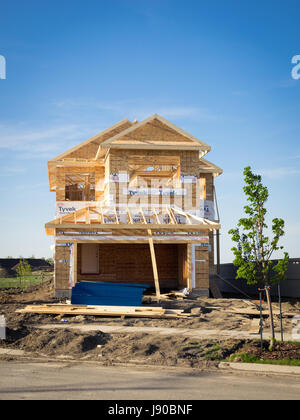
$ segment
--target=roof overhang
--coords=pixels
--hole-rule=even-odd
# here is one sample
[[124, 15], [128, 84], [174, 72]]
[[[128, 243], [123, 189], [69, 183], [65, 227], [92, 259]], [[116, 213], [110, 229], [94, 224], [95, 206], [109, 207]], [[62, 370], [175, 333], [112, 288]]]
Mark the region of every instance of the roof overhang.
[[201, 173], [212, 173], [215, 178], [223, 173], [223, 169], [214, 164], [201, 156], [200, 157], [200, 161], [201, 165], [200, 170]]
[[216, 222], [199, 217], [175, 207], [165, 207], [161, 208], [150, 207], [144, 208], [140, 207], [136, 208], [108, 206], [100, 206], [96, 205], [78, 210], [67, 215], [53, 220], [45, 224], [46, 233], [49, 235], [55, 235], [56, 229], [74, 229], [82, 231], [86, 231], [97, 230], [105, 232], [110, 231], [118, 231], [128, 233], [140, 230], [144, 231], [149, 230], [165, 232], [187, 232], [210, 231], [220, 229], [220, 224]]
[[[158, 114], [153, 114], [151, 116], [114, 136], [108, 139], [101, 144], [101, 148], [106, 148], [145, 149], [158, 150], [162, 149], [177, 150], [201, 150], [204, 154], [210, 151], [212, 147], [205, 143], [164, 118]], [[172, 142], [169, 144], [165, 141], [157, 145], [153, 144], [153, 143], [149, 137], [149, 144], [145, 144], [143, 140], [141, 142], [130, 139], [130, 141], [124, 141], [120, 144], [122, 137], [128, 136], [135, 131], [149, 123], [154, 122], [152, 121], [156, 120], [163, 124], [176, 133], [182, 136], [186, 140], [190, 140], [190, 145], [186, 142], [182, 141], [182, 145], [180, 142], [176, 144]]]

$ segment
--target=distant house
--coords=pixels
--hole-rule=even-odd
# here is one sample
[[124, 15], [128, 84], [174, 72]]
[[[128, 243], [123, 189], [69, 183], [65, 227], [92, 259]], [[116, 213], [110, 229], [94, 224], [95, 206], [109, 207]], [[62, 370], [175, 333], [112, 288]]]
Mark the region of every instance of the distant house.
[[46, 233], [55, 237], [55, 288], [57, 296], [69, 296], [73, 286], [82, 280], [121, 283], [139, 283], [154, 286], [158, 295], [161, 289], [180, 288], [197, 289], [207, 296], [209, 289], [209, 275], [214, 269], [214, 231], [218, 232], [220, 226], [215, 206], [214, 178], [222, 173], [222, 169], [203, 158], [212, 148], [160, 116], [156, 114], [141, 122], [124, 120], [70, 149], [48, 162], [50, 191], [56, 192], [56, 218], [45, 225]]
[[[20, 258], [0, 258], [0, 273], [1, 277], [4, 277], [5, 275], [10, 276], [15, 275], [16, 273], [17, 268], [20, 262]], [[32, 271], [38, 270], [51, 271], [53, 270], [53, 266], [50, 263], [43, 259], [27, 258], [25, 258], [28, 263], [30, 266]]]

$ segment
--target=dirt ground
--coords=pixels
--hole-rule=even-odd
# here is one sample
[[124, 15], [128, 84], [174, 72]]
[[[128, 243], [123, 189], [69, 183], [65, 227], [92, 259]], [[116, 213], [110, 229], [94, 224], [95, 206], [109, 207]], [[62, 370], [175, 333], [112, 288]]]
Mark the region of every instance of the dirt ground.
[[[5, 347], [24, 350], [39, 355], [88, 360], [97, 360], [109, 365], [116, 362], [157, 365], [203, 367], [212, 367], [217, 366], [218, 362], [235, 353], [241, 352], [245, 345], [254, 346], [251, 351], [257, 347], [249, 341], [241, 340], [197, 340], [180, 336], [157, 336], [144, 333], [132, 334], [105, 334], [101, 331], [84, 333], [67, 326], [81, 325], [89, 323], [99, 323], [107, 325], [142, 326], [177, 328], [251, 331], [251, 316], [227, 313], [223, 310], [234, 308], [245, 309], [253, 309], [253, 303], [240, 299], [215, 299], [200, 297], [194, 299], [174, 300], [164, 300], [159, 304], [165, 308], [182, 309], [186, 312], [190, 312], [194, 308], [200, 308], [198, 314], [190, 318], [172, 319], [131, 318], [127, 319], [86, 316], [65, 316], [63, 320], [54, 315], [21, 314], [14, 312], [28, 304], [56, 303], [60, 301], [54, 297], [52, 282], [47, 282], [41, 285], [32, 287], [26, 290], [12, 289], [0, 291], [0, 314], [5, 315], [7, 328], [7, 340], [0, 340], [0, 347]], [[300, 303], [296, 301], [283, 302], [283, 311], [300, 312]], [[61, 329], [37, 330], [37, 326], [43, 324], [61, 324], [63, 321], [65, 328]], [[292, 327], [291, 319], [284, 318], [284, 328], [290, 331]], [[278, 317], [275, 317], [276, 330], [279, 331], [280, 325]], [[274, 310], [278, 309], [278, 304], [274, 303]], [[266, 331], [269, 326], [265, 320]]]

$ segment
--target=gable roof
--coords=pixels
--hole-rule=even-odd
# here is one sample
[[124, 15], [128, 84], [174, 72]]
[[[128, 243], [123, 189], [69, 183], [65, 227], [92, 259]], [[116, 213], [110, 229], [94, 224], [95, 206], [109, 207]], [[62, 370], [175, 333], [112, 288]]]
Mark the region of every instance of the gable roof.
[[211, 147], [202, 141], [191, 135], [159, 115], [155, 114], [138, 123], [137, 123], [125, 130], [106, 140], [101, 144], [101, 148], [121, 148], [166, 149], [189, 150], [201, 150], [205, 154], [211, 150]]
[[[77, 145], [71, 148], [59, 155], [48, 161], [51, 162], [59, 160], [70, 157], [83, 148], [90, 145], [94, 145], [96, 149], [100, 146], [99, 145], [111, 137], [131, 127], [134, 123], [130, 122], [127, 118], [122, 120], [114, 125], [93, 136]], [[94, 157], [96, 154], [94, 152]]]
[[223, 173], [223, 169], [214, 164], [206, 159], [205, 160], [202, 156], [200, 159], [201, 168], [200, 166], [200, 172], [206, 173], [205, 172], [209, 173], [213, 173], [214, 177], [216, 177], [222, 174]]

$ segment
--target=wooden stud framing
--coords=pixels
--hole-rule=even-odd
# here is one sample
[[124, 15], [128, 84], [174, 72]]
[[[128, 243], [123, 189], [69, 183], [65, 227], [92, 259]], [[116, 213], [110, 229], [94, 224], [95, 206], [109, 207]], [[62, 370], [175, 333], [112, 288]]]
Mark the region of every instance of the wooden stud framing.
[[74, 287], [77, 282], [77, 265], [78, 249], [77, 242], [74, 242], [73, 245], [74, 249], [73, 247], [73, 286], [74, 284]]
[[154, 247], [154, 243], [153, 242], [151, 229], [148, 229], [149, 243], [150, 248], [152, 265], [153, 269], [154, 281], [155, 283], [156, 295], [159, 302], [160, 296], [160, 290], [158, 273], [156, 259]]
[[[163, 208], [159, 208], [159, 212], [163, 215], [163, 220], [170, 220], [167, 222], [161, 222], [156, 207], [150, 208], [152, 215], [152, 223], [147, 222], [144, 211], [142, 207], [136, 208], [136, 211], [140, 213], [142, 221], [138, 223], [133, 221], [129, 208], [120, 208], [128, 217], [127, 223], [123, 223], [119, 221], [117, 210], [116, 206], [107, 207], [89, 206], [54, 220], [45, 225], [48, 234], [54, 234], [55, 227], [66, 228], [72, 228], [73, 225], [80, 225], [82, 229], [103, 229], [107, 228], [111, 230], [118, 229], [122, 226], [123, 230], [134, 229], [144, 229], [146, 225], [153, 230], [159, 230], [164, 229], [168, 230], [193, 232], [206, 229], [212, 230], [216, 230], [220, 228], [219, 224], [199, 217], [183, 211], [179, 209], [167, 207]], [[174, 213], [177, 213], [186, 219], [188, 223], [178, 223]], [[99, 224], [99, 218], [100, 214], [103, 222]], [[105, 220], [105, 218], [111, 221], [108, 224]], [[91, 218], [91, 214], [96, 215], [96, 217]], [[155, 218], [156, 223], [153, 222]]]

